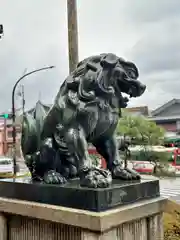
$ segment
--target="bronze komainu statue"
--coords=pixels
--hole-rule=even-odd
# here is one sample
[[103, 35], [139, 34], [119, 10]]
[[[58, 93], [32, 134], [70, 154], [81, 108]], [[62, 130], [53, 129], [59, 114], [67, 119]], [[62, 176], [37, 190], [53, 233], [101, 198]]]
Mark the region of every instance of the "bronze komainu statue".
[[[64, 184], [69, 178], [79, 177], [81, 186], [92, 187], [107, 187], [111, 184], [112, 178], [125, 180], [140, 179], [139, 174], [132, 170], [123, 168], [116, 142], [115, 130], [121, 113], [121, 108], [127, 107], [128, 98], [122, 96], [122, 93], [126, 93], [131, 97], [136, 97], [141, 96], [147, 87], [137, 80], [139, 76], [138, 70], [134, 63], [126, 61], [111, 53], [109, 54], [102, 54], [90, 57], [80, 62], [75, 70], [66, 78], [59, 91], [55, 99], [53, 106], [48, 110], [44, 108], [41, 104], [37, 105], [33, 114], [25, 114], [22, 135], [22, 149], [24, 157], [32, 175], [32, 179], [54, 184]], [[107, 170], [94, 167], [88, 153], [88, 143], [93, 144], [106, 161], [107, 165]]]

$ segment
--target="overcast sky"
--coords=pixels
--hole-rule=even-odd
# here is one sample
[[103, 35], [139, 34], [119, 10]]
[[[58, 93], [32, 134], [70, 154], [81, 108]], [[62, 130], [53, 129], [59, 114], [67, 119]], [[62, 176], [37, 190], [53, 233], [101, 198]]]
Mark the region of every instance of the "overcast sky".
[[[131, 99], [130, 106], [149, 105], [151, 110], [174, 98], [179, 98], [180, 82], [180, 0], [136, 0], [77, 0], [78, 6], [79, 42], [79, 51], [80, 59], [95, 54], [105, 52], [112, 52], [136, 63], [140, 72], [140, 80], [147, 85], [147, 91], [142, 97], [135, 99]], [[23, 81], [25, 88], [26, 107], [31, 107], [39, 98], [46, 103], [52, 103], [55, 96], [62, 82], [68, 73], [68, 60], [67, 31], [66, 0], [1, 0], [0, 9], [0, 24], [4, 24], [4, 36], [0, 41], [0, 111], [11, 108], [11, 94], [13, 85], [19, 76], [21, 76], [26, 68], [29, 71], [49, 65], [55, 65], [56, 69], [38, 73], [27, 78]]]

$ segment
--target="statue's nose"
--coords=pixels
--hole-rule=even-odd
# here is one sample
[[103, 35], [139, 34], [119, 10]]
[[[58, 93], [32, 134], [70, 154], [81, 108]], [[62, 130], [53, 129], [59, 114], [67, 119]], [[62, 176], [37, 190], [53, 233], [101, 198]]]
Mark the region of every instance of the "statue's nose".
[[146, 89], [146, 85], [145, 85], [141, 83], [140, 86], [140, 94], [143, 94], [144, 93]]

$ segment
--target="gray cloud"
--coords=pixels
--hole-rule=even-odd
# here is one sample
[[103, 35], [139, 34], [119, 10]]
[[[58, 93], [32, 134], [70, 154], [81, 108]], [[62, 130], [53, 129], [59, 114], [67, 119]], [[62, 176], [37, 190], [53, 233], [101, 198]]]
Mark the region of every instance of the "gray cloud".
[[29, 71], [39, 68], [51, 65], [56, 65], [56, 69], [44, 72], [40, 72], [25, 79], [22, 82], [25, 86], [26, 106], [29, 107], [37, 101], [39, 93], [41, 92], [41, 97], [44, 102], [51, 102], [65, 76], [67, 75], [68, 71], [67, 44], [66, 21], [66, 3], [59, 3], [59, 1], [55, 0], [53, 2], [44, 0], [30, 1], [17, 0], [16, 2], [9, 0], [3, 0], [0, 10], [0, 21], [4, 26], [4, 36], [0, 42], [0, 74], [1, 78], [0, 97], [0, 107], [1, 111], [11, 107], [11, 94], [14, 83], [22, 74], [25, 68]]
[[[110, 1], [106, 0], [93, 0], [89, 1], [77, 0], [78, 4], [79, 44], [80, 59], [92, 54], [104, 52], [114, 52], [119, 55], [135, 62], [140, 70], [140, 77], [147, 85], [147, 90], [143, 97], [131, 100], [130, 106], [139, 104], [142, 105], [148, 104], [151, 109], [175, 97], [179, 97], [178, 90], [180, 86], [179, 80], [180, 72], [179, 68], [180, 56], [180, 1], [176, 0], [164, 0], [154, 1], [140, 0], [136, 1], [132, 0], [125, 0], [121, 1], [117, 0]], [[26, 106], [29, 107], [35, 103], [40, 93], [42, 101], [50, 103], [58, 90], [64, 78], [68, 73], [67, 23], [66, 8], [66, 0], [55, 0], [51, 1], [45, 0], [18, 0], [14, 1], [10, 0], [2, 0], [0, 11], [0, 21], [4, 26], [5, 34], [2, 40], [0, 40], [0, 76], [1, 80], [0, 93], [0, 112], [11, 107], [11, 93], [13, 85], [17, 78], [21, 76], [25, 68], [31, 70], [49, 65], [56, 65], [56, 69], [46, 72], [42, 72], [31, 76], [24, 80], [26, 101]]]
[[178, 30], [180, 27], [180, 22], [178, 22], [178, 19], [174, 20], [162, 22], [158, 24], [148, 31], [134, 46], [131, 50], [131, 54], [138, 63], [143, 72], [147, 74], [152, 72], [172, 70], [173, 71], [179, 69], [180, 55], [179, 51], [180, 43], [180, 33]]
[[172, 1], [166, 0], [158, 0], [160, 1], [153, 0], [149, 1], [145, 0], [131, 1], [133, 0], [126, 0], [122, 6], [123, 6], [123, 11], [127, 13], [126, 14], [125, 16], [127, 20], [135, 22], [139, 24], [148, 23], [152, 23], [152, 22], [156, 23], [159, 21], [164, 21], [172, 18], [173, 17], [179, 17], [180, 1], [176, 0], [170, 0]]
[[156, 94], [158, 96], [154, 98], [150, 97], [151, 100], [149, 104], [155, 107], [173, 98], [179, 98], [179, 94], [178, 90], [180, 86], [179, 78], [180, 76], [180, 34], [178, 30], [180, 26], [179, 20], [180, 16], [179, 14], [179, 18], [172, 16], [172, 19], [157, 22], [156, 24], [152, 23], [152, 24], [141, 39], [137, 42], [131, 50], [131, 54], [132, 58], [138, 65], [140, 69], [141, 76], [145, 81], [151, 92], [144, 95], [146, 95], [145, 99], [148, 99], [147, 95], [150, 95], [153, 90], [156, 93], [157, 93], [159, 88], [162, 94]]

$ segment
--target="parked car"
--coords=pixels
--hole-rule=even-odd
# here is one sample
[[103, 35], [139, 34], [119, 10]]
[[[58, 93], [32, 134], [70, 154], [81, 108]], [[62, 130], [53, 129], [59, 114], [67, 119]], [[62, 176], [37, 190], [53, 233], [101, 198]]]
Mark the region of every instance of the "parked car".
[[[13, 175], [13, 159], [9, 157], [5, 156], [0, 156], [0, 178], [12, 177]], [[19, 172], [19, 166], [17, 163], [17, 166], [16, 171]]]
[[134, 162], [133, 165], [133, 169], [140, 173], [147, 174], [152, 174], [154, 171], [154, 164], [149, 162]]
[[11, 177], [13, 174], [13, 162], [11, 158], [4, 156], [0, 156], [0, 178], [9, 177]]

